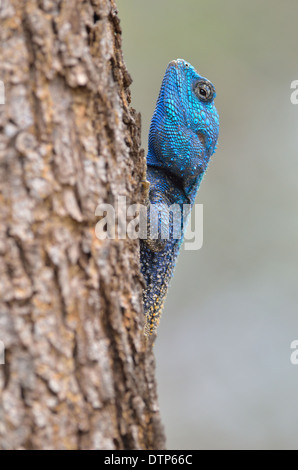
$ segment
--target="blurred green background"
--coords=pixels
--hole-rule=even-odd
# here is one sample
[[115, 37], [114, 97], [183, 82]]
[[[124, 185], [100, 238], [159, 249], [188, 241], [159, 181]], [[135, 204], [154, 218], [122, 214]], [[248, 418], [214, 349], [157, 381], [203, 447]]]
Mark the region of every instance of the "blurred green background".
[[123, 32], [124, 59], [134, 81], [132, 87], [133, 106], [142, 113], [143, 131], [143, 145], [146, 150], [149, 125], [164, 72], [168, 62], [179, 57], [187, 60], [215, 84], [217, 92], [216, 104], [220, 117], [220, 132], [219, 145], [200, 189], [197, 201], [204, 204], [204, 246], [199, 252], [182, 250], [168, 296], [155, 347], [161, 414], [166, 429], [168, 449], [298, 449], [298, 367], [290, 363], [290, 343], [298, 337], [298, 183], [298, 107], [290, 103], [290, 83], [298, 77], [298, 0], [273, 1], [199, 0], [117, 0]]

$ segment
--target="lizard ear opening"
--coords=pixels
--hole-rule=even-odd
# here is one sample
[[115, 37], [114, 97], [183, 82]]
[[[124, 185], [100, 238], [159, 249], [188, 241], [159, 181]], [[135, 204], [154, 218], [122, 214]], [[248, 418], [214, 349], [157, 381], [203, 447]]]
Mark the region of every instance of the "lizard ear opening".
[[197, 132], [197, 135], [203, 147], [207, 146], [206, 145], [206, 139], [203, 133], [199, 132]]

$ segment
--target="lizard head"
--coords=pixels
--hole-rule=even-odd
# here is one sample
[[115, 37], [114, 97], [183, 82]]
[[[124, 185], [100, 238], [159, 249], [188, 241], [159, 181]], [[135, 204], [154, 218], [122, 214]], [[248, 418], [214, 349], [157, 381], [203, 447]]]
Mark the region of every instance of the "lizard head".
[[164, 76], [159, 95], [155, 112], [152, 119], [149, 136], [149, 144], [148, 163], [163, 168], [180, 180], [186, 192], [191, 192], [196, 183], [200, 182], [204, 174], [211, 156], [215, 151], [219, 130], [219, 118], [214, 102], [216, 94], [213, 84], [207, 79], [199, 75], [193, 66], [181, 58], [169, 63]]

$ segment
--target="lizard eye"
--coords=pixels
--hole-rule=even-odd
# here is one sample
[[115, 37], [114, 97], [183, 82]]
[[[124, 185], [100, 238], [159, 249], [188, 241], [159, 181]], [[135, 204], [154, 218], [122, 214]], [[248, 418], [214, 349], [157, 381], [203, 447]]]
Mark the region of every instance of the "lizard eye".
[[213, 85], [209, 82], [203, 81], [205, 80], [200, 80], [200, 81], [196, 83], [194, 90], [196, 95], [197, 95], [200, 100], [205, 102], [210, 101], [213, 99], [215, 92]]

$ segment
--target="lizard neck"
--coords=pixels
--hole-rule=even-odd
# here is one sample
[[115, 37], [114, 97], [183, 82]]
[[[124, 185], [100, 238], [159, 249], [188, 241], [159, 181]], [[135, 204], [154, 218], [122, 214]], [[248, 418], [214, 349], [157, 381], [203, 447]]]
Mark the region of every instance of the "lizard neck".
[[[147, 156], [147, 178], [154, 187], [155, 191], [159, 189], [162, 193], [166, 192], [169, 200], [173, 203], [177, 202], [178, 194], [179, 196], [179, 202], [182, 204], [194, 204], [196, 195], [205, 172], [204, 170], [195, 178], [191, 182], [176, 174], [177, 173], [172, 173], [168, 167], [164, 167], [161, 161], [157, 159], [149, 152]], [[171, 189], [170, 191], [166, 189]]]

